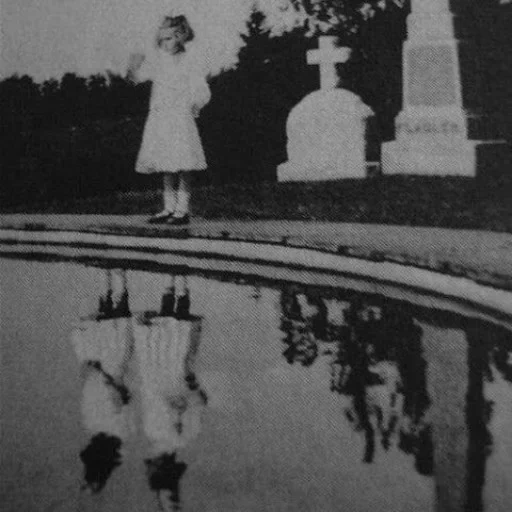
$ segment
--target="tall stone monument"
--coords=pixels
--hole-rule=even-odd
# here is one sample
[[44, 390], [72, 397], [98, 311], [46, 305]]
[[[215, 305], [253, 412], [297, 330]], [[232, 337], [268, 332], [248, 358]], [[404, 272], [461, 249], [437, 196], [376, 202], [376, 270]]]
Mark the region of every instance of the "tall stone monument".
[[461, 75], [460, 44], [455, 35], [454, 16], [450, 9], [449, 0], [411, 0], [412, 9], [407, 21], [408, 27], [408, 36], [403, 49], [403, 103], [402, 110], [395, 120], [396, 140], [382, 145], [382, 168], [384, 174], [455, 175], [475, 177], [484, 145], [484, 154], [493, 146], [505, 147], [505, 140], [484, 140], [483, 133], [473, 133], [469, 126], [470, 118], [463, 102], [463, 92]]
[[319, 49], [308, 52], [308, 63], [320, 65], [320, 89], [308, 95], [292, 109], [287, 121], [287, 145], [288, 161], [278, 166], [278, 181], [325, 181], [346, 178], [366, 178], [365, 136], [366, 118], [372, 116], [372, 111], [356, 94], [338, 87], [339, 79], [335, 65], [349, 60], [351, 49], [337, 46], [337, 38], [333, 36], [320, 36], [319, 41]]

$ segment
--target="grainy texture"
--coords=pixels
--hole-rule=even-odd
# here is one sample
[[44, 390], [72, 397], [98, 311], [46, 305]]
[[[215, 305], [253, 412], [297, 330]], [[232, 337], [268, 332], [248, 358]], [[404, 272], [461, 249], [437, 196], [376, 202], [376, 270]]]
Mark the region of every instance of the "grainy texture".
[[[126, 512], [168, 510], [191, 512], [509, 512], [512, 501], [512, 138], [511, 38], [512, 2], [493, 0], [186, 0], [22, 0], [2, 0], [2, 74], [0, 85], [1, 185], [0, 192], [0, 500], [1, 512]], [[145, 134], [142, 154], [156, 171], [178, 171], [162, 181], [160, 176], [136, 176], [135, 169], [149, 106], [158, 107], [158, 89], [166, 92], [165, 111]], [[154, 46], [159, 44], [169, 64], [156, 90], [150, 81], [134, 84], [136, 62], [145, 67]], [[191, 61], [204, 94], [201, 102], [187, 85]], [[179, 84], [172, 71], [183, 52], [189, 57]], [[176, 212], [186, 213], [192, 190], [191, 213], [174, 226], [167, 222]], [[149, 216], [163, 207], [166, 223], [148, 224]]]

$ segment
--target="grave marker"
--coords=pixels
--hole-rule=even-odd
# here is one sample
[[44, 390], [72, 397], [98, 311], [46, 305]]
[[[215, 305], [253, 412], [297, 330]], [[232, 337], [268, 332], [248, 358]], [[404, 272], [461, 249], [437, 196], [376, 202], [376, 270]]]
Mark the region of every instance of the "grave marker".
[[358, 178], [366, 177], [365, 141], [366, 118], [372, 115], [371, 109], [354, 93], [337, 87], [339, 79], [335, 64], [347, 62], [351, 53], [350, 48], [336, 46], [337, 38], [333, 36], [320, 36], [319, 41], [319, 49], [308, 51], [307, 63], [320, 66], [320, 89], [308, 95], [292, 109], [287, 122], [287, 145], [288, 161], [278, 166], [278, 181], [323, 181], [340, 179], [349, 177]]
[[470, 133], [468, 126], [469, 119], [463, 101], [460, 59], [460, 42], [455, 38], [454, 17], [450, 9], [448, 0], [413, 0], [411, 13], [408, 18], [408, 37], [404, 44], [403, 59], [403, 103], [402, 110], [395, 121], [396, 140], [382, 145], [382, 166], [384, 174], [407, 174], [476, 176], [484, 143], [486, 155], [491, 155], [494, 146], [504, 149], [504, 140], [477, 140], [484, 138], [482, 133]]

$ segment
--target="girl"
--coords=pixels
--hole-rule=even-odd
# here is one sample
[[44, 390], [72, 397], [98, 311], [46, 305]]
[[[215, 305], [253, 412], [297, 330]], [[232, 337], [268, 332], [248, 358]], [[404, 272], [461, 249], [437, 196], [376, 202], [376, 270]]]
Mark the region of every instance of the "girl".
[[[149, 223], [167, 223], [173, 225], [183, 225], [189, 223], [190, 181], [190, 171], [206, 170], [206, 161], [197, 127], [194, 119], [210, 99], [210, 91], [205, 78], [206, 74], [194, 52], [189, 50], [187, 45], [195, 36], [185, 16], [181, 16], [166, 17], [158, 29], [155, 44], [158, 71], [153, 81], [150, 109], [136, 166], [136, 171], [142, 173], [158, 172], [163, 174], [163, 210], [150, 218]], [[133, 55], [129, 61], [128, 78], [134, 78], [144, 59], [142, 56]]]

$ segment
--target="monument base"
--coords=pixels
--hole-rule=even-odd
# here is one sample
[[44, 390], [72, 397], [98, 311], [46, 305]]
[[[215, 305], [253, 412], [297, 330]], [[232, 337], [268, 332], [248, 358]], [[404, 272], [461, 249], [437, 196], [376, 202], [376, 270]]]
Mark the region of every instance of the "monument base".
[[509, 145], [504, 141], [475, 141], [469, 140], [453, 141], [449, 146], [408, 141], [408, 143], [399, 140], [382, 144], [382, 168], [385, 175], [399, 174], [436, 176], [497, 177], [503, 174], [503, 167], [506, 162], [510, 162], [511, 153]]
[[455, 175], [475, 177], [477, 168], [476, 143], [472, 141], [461, 141], [454, 142], [449, 146], [407, 141], [394, 141], [383, 144], [382, 149], [382, 168], [384, 174], [440, 175], [445, 176]]
[[355, 164], [353, 166], [347, 165], [347, 162], [343, 162], [338, 165], [326, 165], [321, 167], [317, 165], [313, 164], [309, 166], [292, 162], [287, 162], [278, 166], [277, 171], [277, 176], [278, 182], [325, 181], [330, 181], [354, 178], [361, 179], [367, 177], [366, 168]]

